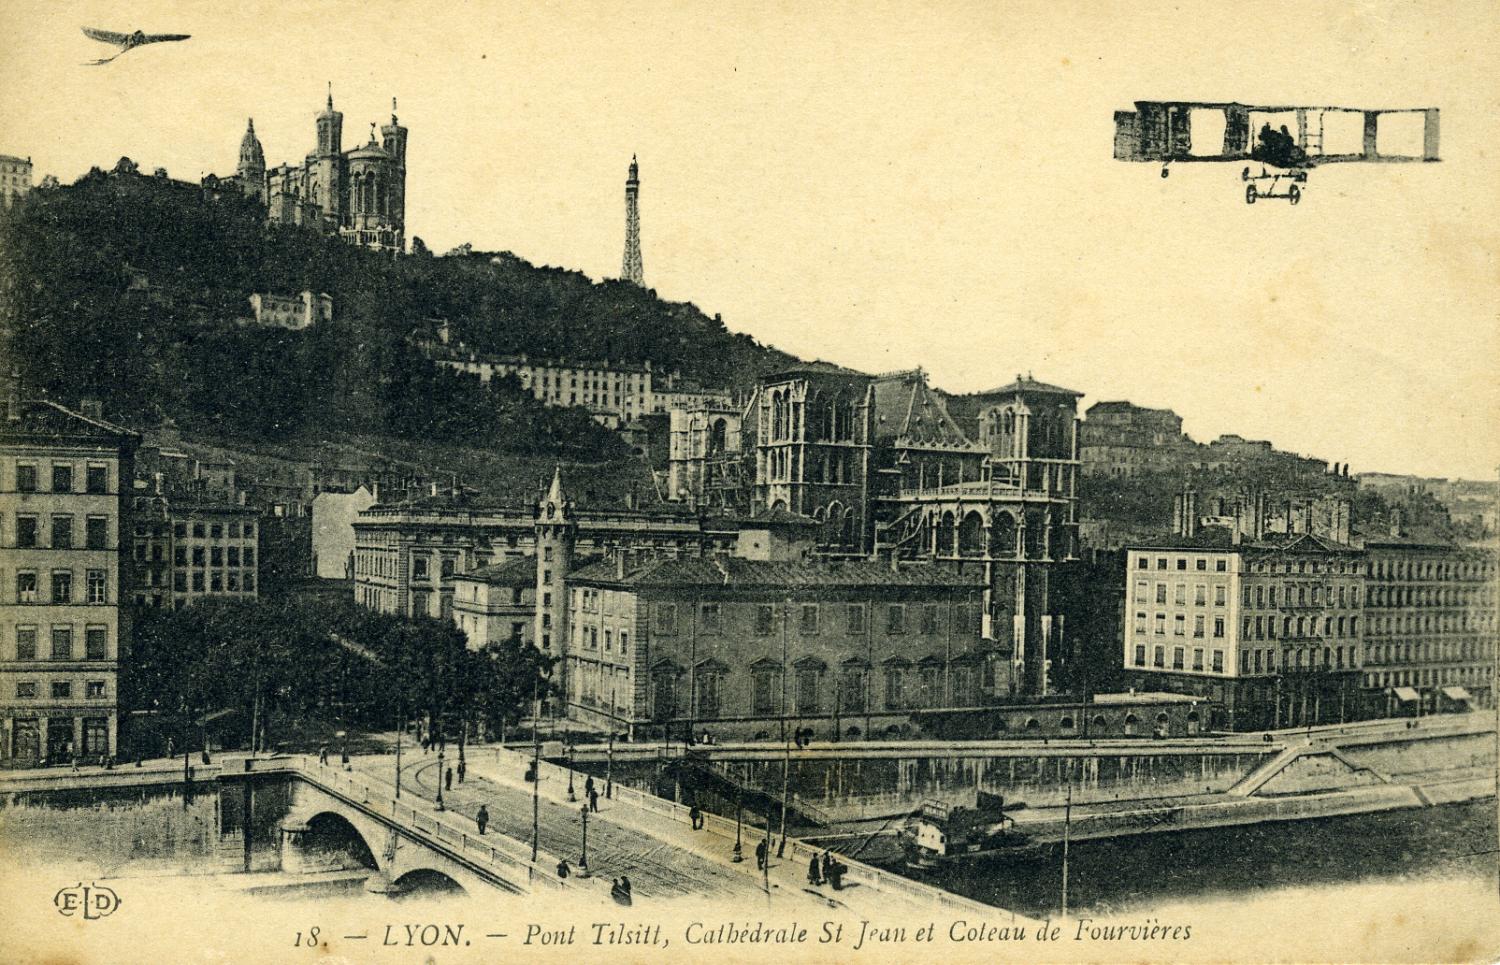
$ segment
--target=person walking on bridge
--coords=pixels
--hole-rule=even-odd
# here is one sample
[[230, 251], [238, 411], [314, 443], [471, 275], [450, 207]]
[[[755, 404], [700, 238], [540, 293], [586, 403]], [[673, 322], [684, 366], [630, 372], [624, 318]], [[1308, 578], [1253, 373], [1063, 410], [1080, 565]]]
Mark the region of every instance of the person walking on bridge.
[[764, 870], [766, 867], [768, 852], [765, 840], [761, 840], [757, 844], [755, 851], [757, 863], [757, 870]]
[[446, 768], [444, 775], [444, 789], [451, 792], [453, 780], [453, 770], [451, 766]]
[[479, 834], [483, 836], [486, 832], [486, 828], [489, 821], [489, 815], [486, 806], [481, 803], [475, 818]]

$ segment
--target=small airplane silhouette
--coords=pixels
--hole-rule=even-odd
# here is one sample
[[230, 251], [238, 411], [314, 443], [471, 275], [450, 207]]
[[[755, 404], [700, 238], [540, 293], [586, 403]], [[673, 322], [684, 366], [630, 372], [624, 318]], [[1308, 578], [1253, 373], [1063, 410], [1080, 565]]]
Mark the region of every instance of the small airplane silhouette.
[[162, 34], [148, 35], [139, 29], [129, 34], [84, 27], [82, 32], [91, 39], [120, 47], [119, 52], [110, 57], [88, 62], [86, 66], [102, 65], [110, 62], [125, 53], [139, 46], [154, 43], [187, 40], [191, 35], [181, 34]]

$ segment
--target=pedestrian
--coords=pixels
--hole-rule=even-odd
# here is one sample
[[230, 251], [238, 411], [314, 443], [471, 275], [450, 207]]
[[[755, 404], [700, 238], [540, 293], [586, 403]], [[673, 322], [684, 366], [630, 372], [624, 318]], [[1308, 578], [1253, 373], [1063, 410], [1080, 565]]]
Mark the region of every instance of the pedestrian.
[[476, 822], [479, 834], [484, 836], [489, 819], [489, 815], [486, 807], [482, 803], [476, 815]]
[[420, 745], [424, 756], [428, 752], [429, 744], [426, 734], [424, 733], [420, 735]]
[[560, 879], [566, 879], [570, 873], [570, 869], [566, 859], [561, 859], [557, 866], [557, 874]]
[[466, 772], [466, 763], [464, 760], [460, 760], [457, 769], [458, 780], [461, 785], [464, 781]]
[[611, 896], [616, 903], [625, 906], [631, 906], [632, 900], [628, 884], [624, 878], [613, 880], [611, 891]]
[[818, 856], [815, 853], [810, 860], [808, 871], [808, 883], [815, 886], [820, 886], [823, 882]]
[[451, 791], [453, 780], [453, 768], [450, 766], [445, 769], [444, 780], [445, 790]]
[[593, 777], [591, 775], [586, 778], [584, 786], [586, 796], [593, 796], [595, 786]]
[[627, 900], [627, 904], [633, 900], [633, 892], [631, 883], [627, 876], [622, 875], [620, 880], [624, 894]]
[[837, 859], [833, 859], [830, 880], [834, 891], [842, 890], [842, 876], [848, 868]]
[[319, 757], [319, 765], [327, 765], [328, 761], [328, 751], [326, 743], [321, 745], [320, 744]]
[[598, 813], [598, 791], [592, 788], [588, 788], [588, 795], [589, 807], [592, 812]]
[[830, 854], [826, 849], [822, 856], [821, 866], [823, 879], [832, 881], [832, 866], [833, 862]]
[[756, 850], [757, 870], [764, 870], [766, 866], [768, 853], [766, 842], [762, 840], [757, 843]]
[[689, 814], [692, 830], [700, 830], [703, 826], [703, 818], [702, 813], [695, 803], [690, 809]]

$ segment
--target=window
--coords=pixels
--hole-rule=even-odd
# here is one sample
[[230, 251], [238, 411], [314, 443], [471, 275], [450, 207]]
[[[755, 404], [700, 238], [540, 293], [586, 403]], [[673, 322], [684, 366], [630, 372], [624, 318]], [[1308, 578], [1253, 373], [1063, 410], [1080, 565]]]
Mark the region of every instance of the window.
[[187, 578], [185, 572], [174, 572], [173, 577], [173, 590], [176, 592], [185, 592], [187, 589]]
[[[229, 571], [226, 576], [227, 584], [227, 589], [232, 592], [238, 592], [240, 588], [239, 583], [239, 575], [237, 571]], [[445, 595], [450, 601], [452, 595]]]
[[775, 609], [773, 605], [760, 604], [755, 607], [754, 634], [758, 636], [768, 636], [773, 633], [775, 618]]
[[50, 692], [53, 700], [60, 700], [71, 699], [72, 689], [70, 681], [54, 681], [51, 685]]
[[246, 539], [254, 538], [255, 523], [246, 522], [243, 527], [243, 534]]
[[1139, 666], [1145, 666], [1146, 656], [1146, 648], [1144, 644], [1136, 644], [1134, 651], [1134, 665]]
[[206, 556], [204, 547], [200, 546], [196, 546], [192, 548], [192, 560], [195, 567], [202, 567], [206, 565]]
[[628, 654], [629, 646], [628, 647], [629, 636], [629, 632], [622, 629], [619, 633], [619, 651], [622, 656]]
[[1148, 560], [1144, 557], [1139, 557], [1137, 560], [1137, 569], [1148, 569]]
[[101, 699], [105, 697], [105, 681], [100, 680], [98, 681], [88, 681], [86, 684], [86, 691], [85, 695], [87, 699]]
[[818, 713], [819, 707], [819, 679], [821, 671], [814, 667], [806, 667], [796, 670], [796, 709], [799, 714], [805, 715]]
[[1195, 562], [1195, 568], [1199, 571], [1205, 571], [1207, 562], [1205, 558], [1197, 558]]
[[[222, 572], [217, 570], [210, 573], [210, 589], [214, 592], [221, 592], [223, 589], [223, 576]], [[425, 607], [423, 612], [426, 612]]]
[[938, 606], [929, 604], [923, 606], [921, 616], [921, 633], [925, 635], [930, 635], [938, 633]]
[[429, 560], [427, 556], [419, 555], [412, 557], [413, 569], [413, 578], [418, 579], [427, 579], [429, 575]]
[[657, 634], [669, 636], [676, 633], [676, 604], [657, 604], [654, 609], [654, 625], [653, 629]]
[[17, 572], [16, 579], [17, 603], [37, 603], [37, 574], [29, 571]]
[[[455, 559], [448, 557], [443, 557], [440, 563], [440, 577], [445, 580], [450, 579], [454, 576], [456, 563]], [[231, 554], [235, 554], [235, 550], [231, 549]], [[232, 558], [230, 563], [233, 564]]]
[[251, 567], [255, 565], [255, 550], [251, 547], [243, 547], [243, 565], [247, 567]]
[[866, 632], [865, 609], [864, 604], [850, 604], [847, 608], [847, 632], [851, 634], [862, 634]]
[[176, 539], [185, 539], [187, 535], [187, 527], [185, 522], [174, 522], [173, 527], [173, 534]]
[[228, 531], [230, 539], [236, 539], [240, 538], [241, 532], [240, 524], [236, 522], [230, 522]]
[[1200, 606], [1206, 605], [1207, 601], [1207, 588], [1205, 584], [1196, 584], [1194, 592], [1194, 604]]
[[843, 712], [862, 713], [866, 706], [866, 673], [862, 666], [848, 666], [843, 668], [839, 698], [840, 707]]
[[91, 604], [107, 604], [107, 592], [106, 571], [95, 569], [87, 570], [86, 584], [87, 588], [87, 602]]
[[37, 467], [33, 464], [18, 464], [16, 468], [16, 488], [18, 492], [37, 492]]
[[887, 633], [891, 635], [898, 635], [905, 633], [905, 608], [901, 605], [890, 605], [887, 609]]
[[1196, 638], [1203, 638], [1205, 630], [1205, 617], [1201, 615], [1194, 615], [1194, 621], [1193, 636]]
[[1155, 603], [1163, 605], [1167, 603], [1167, 586], [1163, 583], [1157, 583], [1156, 586]]
[[248, 593], [255, 591], [255, 574], [252, 572], [245, 572], [242, 576], [242, 580], [243, 590]]
[[16, 545], [20, 548], [37, 548], [38, 519], [34, 516], [17, 516]]
[[1225, 620], [1221, 617], [1215, 617], [1213, 633], [1214, 638], [1223, 639], [1225, 634]]
[[1216, 561], [1216, 566], [1215, 568], [1217, 572], [1227, 572], [1227, 561], [1222, 559]]
[[51, 658], [55, 660], [67, 660], [72, 659], [73, 651], [73, 634], [71, 626], [53, 626], [51, 634]]
[[1167, 570], [1168, 564], [1166, 557], [1157, 557], [1157, 570]]
[[86, 469], [86, 491], [91, 494], [103, 494], [107, 492], [107, 481], [108, 469], [107, 465], [89, 464]]
[[1166, 631], [1165, 626], [1165, 613], [1155, 613], [1155, 633], [1158, 635], [1164, 635]]
[[706, 603], [701, 605], [701, 620], [702, 632], [706, 634], [718, 634], [722, 632], [721, 605], [717, 603]]
[[1226, 605], [1226, 586], [1219, 585], [1214, 587], [1214, 605], [1217, 607], [1222, 607]]
[[210, 548], [210, 553], [211, 565], [214, 567], [222, 567], [224, 563], [223, 547], [215, 545]]
[[192, 588], [194, 592], [204, 592], [205, 588], [205, 574], [201, 571], [195, 571], [192, 575]]
[[51, 536], [51, 548], [70, 549], [73, 545], [73, 517], [69, 515], [56, 515], [52, 517]]
[[16, 683], [16, 698], [24, 700], [27, 699], [35, 699], [37, 695], [37, 685], [35, 681], [21, 681]]
[[219, 539], [223, 538], [223, 524], [219, 523], [214, 523], [210, 525], [210, 536], [214, 539]]
[[1149, 599], [1148, 584], [1146, 580], [1140, 580], [1135, 582], [1135, 600], [1138, 602], [1145, 602]]
[[50, 601], [55, 604], [67, 604], [72, 602], [72, 572], [67, 570], [55, 570], [51, 575], [52, 592]]
[[1175, 585], [1174, 594], [1174, 601], [1176, 605], [1186, 605], [1186, 584], [1179, 583]]
[[27, 626], [19, 626], [16, 631], [16, 659], [23, 661], [36, 659], [37, 653], [37, 631], [35, 627]]
[[1174, 617], [1174, 636], [1185, 636], [1186, 632], [1186, 619], [1184, 614], [1176, 614]]
[[52, 471], [52, 491], [56, 493], [69, 493], [73, 491], [73, 467], [69, 464], [53, 464]]
[[227, 548], [227, 561], [229, 566], [236, 567], [240, 565], [239, 554], [239, 547], [235, 546], [231, 546]]
[[1157, 668], [1164, 668], [1164, 647], [1160, 646], [1153, 647], [1153, 666]]
[[818, 634], [819, 630], [819, 609], [817, 604], [804, 604], [800, 606], [799, 627], [799, 633], [806, 635]]
[[1144, 634], [1147, 630], [1147, 614], [1144, 612], [1136, 612], [1134, 623], [1134, 632], [1138, 634]]
[[753, 674], [752, 711], [757, 715], [767, 715], [775, 713], [778, 709], [780, 693], [779, 674], [775, 669], [761, 667], [755, 670]]
[[1204, 668], [1204, 650], [1201, 648], [1194, 648], [1193, 653], [1193, 658], [1192, 669], [1196, 671], [1202, 671]]
[[85, 658], [91, 660], [102, 660], [107, 659], [107, 644], [108, 632], [107, 627], [97, 626], [88, 626], [85, 632]]
[[697, 714], [701, 717], [712, 720], [720, 715], [720, 673], [713, 671], [705, 670], [699, 672], [696, 677], [696, 685], [698, 690], [697, 701]]
[[1172, 667], [1177, 670], [1181, 670], [1185, 668], [1185, 648], [1176, 646], [1173, 650], [1173, 662]]

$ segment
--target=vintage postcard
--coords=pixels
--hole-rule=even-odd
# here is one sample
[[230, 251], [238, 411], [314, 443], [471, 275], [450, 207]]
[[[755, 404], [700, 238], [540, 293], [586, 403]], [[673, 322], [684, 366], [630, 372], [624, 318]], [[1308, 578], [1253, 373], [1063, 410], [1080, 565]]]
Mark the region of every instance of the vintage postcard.
[[0, 15], [0, 958], [33, 963], [896, 962], [1500, 962], [1500, 679], [1500, 7], [1489, 1], [1247, 4], [1014, 0], [285, 2], [8, 0]]

